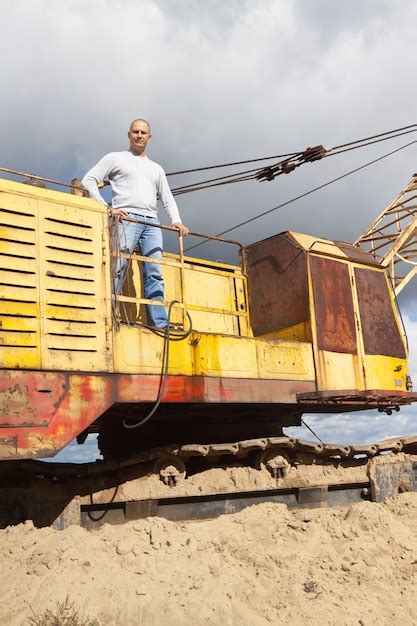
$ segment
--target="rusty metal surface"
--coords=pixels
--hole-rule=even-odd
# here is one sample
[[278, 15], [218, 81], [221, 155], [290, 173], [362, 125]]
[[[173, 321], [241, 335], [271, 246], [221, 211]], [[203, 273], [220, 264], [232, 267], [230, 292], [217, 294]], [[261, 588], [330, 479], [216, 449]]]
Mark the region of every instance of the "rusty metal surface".
[[383, 355], [406, 359], [406, 353], [394, 314], [392, 303], [384, 273], [361, 268], [355, 268], [355, 274], [364, 344], [365, 353], [371, 355]]
[[[290, 381], [267, 379], [253, 379], [194, 376], [169, 376], [163, 402], [185, 402], [229, 403], [296, 403], [296, 394], [315, 390], [315, 383], [311, 381]], [[151, 375], [120, 375], [114, 379], [117, 380], [117, 391], [115, 396], [118, 401], [125, 402], [146, 401], [153, 402], [157, 396], [159, 384], [159, 376]]]
[[252, 328], [255, 336], [304, 322], [309, 320], [308, 294], [306, 256], [304, 252], [291, 240], [288, 234], [284, 233], [275, 236], [252, 245], [245, 248], [247, 260], [249, 303]]
[[378, 406], [379, 405], [403, 405], [410, 404], [417, 401], [417, 393], [398, 390], [366, 390], [362, 391], [354, 390], [334, 390], [330, 391], [317, 391], [306, 393], [297, 394], [297, 401], [302, 404], [308, 404], [312, 403], [321, 404], [329, 403], [335, 405], [343, 403], [357, 405], [358, 409], [362, 405]]
[[[32, 417], [32, 407], [23, 405], [21, 412], [10, 427], [10, 415], [2, 411], [0, 424], [0, 459], [20, 459], [53, 456], [68, 443], [95, 421], [106, 409], [115, 403], [154, 402], [158, 393], [159, 375], [102, 375], [98, 374], [84, 375], [69, 373], [65, 375], [49, 372], [48, 380], [50, 392], [50, 402], [39, 415], [36, 425], [25, 425], [25, 410]], [[223, 403], [259, 404], [297, 403], [314, 411], [345, 407], [354, 410], [364, 406], [369, 408], [408, 404], [417, 400], [417, 394], [412, 392], [369, 390], [364, 392], [346, 391], [322, 393], [316, 392], [314, 382], [234, 379], [199, 377], [170, 376], [168, 382], [164, 403]], [[45, 380], [45, 373], [2, 371], [3, 391], [8, 380], [9, 388], [13, 389], [17, 386], [31, 389], [26, 397], [31, 397]], [[56, 407], [51, 401], [54, 396], [54, 389], [62, 389], [63, 375], [65, 379], [65, 394]]]
[[48, 372], [29, 372], [25, 373], [9, 371], [0, 377], [0, 424], [1, 428], [12, 427], [24, 427], [47, 426], [58, 409], [63, 400], [67, 390], [67, 382], [65, 374]]
[[53, 456], [87, 427], [112, 404], [112, 382], [110, 377], [71, 373], [6, 370], [1, 370], [0, 411], [0, 459], [11, 458], [28, 458]]
[[380, 267], [379, 263], [372, 254], [351, 244], [344, 242], [336, 241], [334, 242], [351, 261], [358, 262], [365, 264]]
[[382, 502], [389, 498], [394, 497], [401, 493], [417, 490], [417, 463], [410, 460], [399, 463], [376, 464], [370, 466], [369, 475], [372, 501], [378, 502]]
[[[47, 457], [53, 456], [90, 425], [114, 403], [155, 402], [160, 382], [159, 375], [112, 375], [22, 371], [2, 370], [2, 408], [0, 412], [0, 459]], [[315, 382], [248, 379], [228, 379], [209, 377], [169, 376], [163, 403], [240, 403], [244, 404], [263, 403], [296, 403], [296, 393], [314, 391]], [[10, 394], [20, 402], [14, 404], [12, 413], [7, 403]], [[40, 404], [34, 409], [37, 394], [42, 398]]]
[[318, 349], [334, 352], [356, 354], [357, 350], [354, 311], [350, 278], [347, 264], [330, 259], [309, 254], [309, 259], [312, 277]]

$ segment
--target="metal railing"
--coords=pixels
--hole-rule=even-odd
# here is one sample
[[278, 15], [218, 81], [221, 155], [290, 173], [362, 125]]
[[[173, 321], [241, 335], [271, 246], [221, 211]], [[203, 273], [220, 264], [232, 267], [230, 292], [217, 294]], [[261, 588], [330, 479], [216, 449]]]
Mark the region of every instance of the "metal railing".
[[[145, 305], [168, 307], [170, 302], [166, 300], [159, 300], [151, 299], [140, 296], [133, 296], [115, 293], [114, 285], [116, 276], [117, 258], [124, 258], [130, 262], [150, 263], [179, 268], [180, 278], [180, 295], [175, 298], [178, 302], [173, 305], [174, 309], [182, 310], [182, 325], [186, 326], [187, 311], [200, 311], [230, 316], [245, 319], [247, 329], [249, 325], [247, 277], [244, 248], [239, 241], [227, 239], [193, 231], [189, 231], [189, 236], [194, 236], [207, 240], [235, 246], [239, 249], [239, 265], [235, 265], [186, 256], [184, 252], [184, 238], [175, 227], [161, 224], [151, 224], [147, 221], [130, 217], [125, 217], [121, 220], [111, 216], [109, 224], [109, 229], [112, 259], [113, 303], [114, 317], [118, 324], [121, 320], [129, 324], [135, 323], [133, 316], [129, 314], [126, 304]], [[224, 309], [213, 306], [204, 306], [187, 302], [187, 292], [186, 269], [194, 267], [203, 272], [237, 278], [242, 281], [243, 297], [240, 303], [236, 293], [235, 308]], [[178, 234], [178, 253], [165, 252], [160, 259], [142, 254], [136, 251], [132, 253], [121, 252], [118, 245], [113, 244], [120, 240], [114, 229], [119, 229], [121, 221], [132, 222], [149, 226]], [[124, 279], [125, 281], [129, 267], [126, 267]]]
[[[127, 254], [114, 249], [112, 245], [112, 230], [120, 221], [116, 218], [110, 219], [110, 247], [112, 251], [112, 279], [114, 288], [115, 270], [118, 257], [124, 257], [131, 261], [160, 264], [164, 266], [170, 266], [179, 267], [181, 291], [180, 301], [172, 306], [183, 311], [183, 325], [187, 316], [187, 310], [194, 310], [230, 316], [245, 319], [246, 327], [241, 334], [248, 335], [250, 328], [248, 306], [248, 296], [246, 262], [243, 246], [239, 241], [224, 238], [194, 231], [190, 231], [188, 235], [197, 237], [204, 240], [237, 246], [239, 250], [240, 268], [240, 273], [235, 271], [238, 266], [224, 263], [205, 260], [185, 255], [183, 237], [175, 227], [159, 224], [150, 224], [143, 220], [128, 217], [124, 217], [123, 221], [136, 222], [176, 233], [178, 237], [178, 254], [165, 253], [161, 259], [135, 253]], [[186, 268], [197, 264], [199, 265], [199, 270], [226, 276], [233, 275], [242, 281], [243, 297], [239, 298], [237, 292], [235, 299], [236, 309], [221, 309], [217, 307], [203, 306], [187, 303], [187, 293], [185, 273]], [[0, 171], [19, 177], [26, 177], [25, 183], [37, 186], [45, 186], [44, 183], [55, 185], [63, 188], [78, 196], [86, 196], [87, 192], [83, 188], [79, 179], [73, 179], [70, 184], [57, 180], [0, 166]], [[142, 297], [134, 297], [116, 293], [113, 287], [112, 301], [113, 315], [113, 321], [118, 325], [121, 319], [120, 307], [128, 303], [168, 307], [171, 302], [164, 300], [155, 300]], [[125, 315], [126, 320], [129, 324], [129, 315]]]

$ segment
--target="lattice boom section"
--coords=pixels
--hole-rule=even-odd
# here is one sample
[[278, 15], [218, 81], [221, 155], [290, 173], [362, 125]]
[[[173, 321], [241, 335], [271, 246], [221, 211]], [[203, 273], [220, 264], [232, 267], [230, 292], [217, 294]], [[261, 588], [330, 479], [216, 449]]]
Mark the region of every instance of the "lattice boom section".
[[397, 294], [404, 288], [417, 273], [417, 174], [414, 174], [410, 182], [395, 199], [362, 234], [354, 244], [373, 254], [376, 259], [384, 266], [388, 268], [389, 273]]
[[397, 244], [403, 247], [408, 244], [408, 240], [413, 237], [414, 226], [417, 216], [417, 174], [415, 174], [410, 182], [393, 201], [360, 236], [356, 241], [355, 244], [373, 254], [378, 261], [383, 262]]

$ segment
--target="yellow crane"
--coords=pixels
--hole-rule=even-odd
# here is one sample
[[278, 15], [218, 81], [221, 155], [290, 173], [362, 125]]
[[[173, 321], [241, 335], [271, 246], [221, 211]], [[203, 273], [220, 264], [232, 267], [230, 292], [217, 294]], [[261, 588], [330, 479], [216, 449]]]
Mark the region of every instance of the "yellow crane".
[[[33, 476], [53, 474], [58, 482], [73, 469], [30, 465], [30, 459], [53, 456], [76, 437], [81, 444], [90, 432], [98, 433], [104, 464], [76, 471], [96, 477], [88, 488], [73, 485], [59, 492], [58, 511], [77, 494], [97, 493], [105, 478], [97, 479], [97, 472], [109, 472], [111, 486], [123, 481], [118, 472], [150, 462], [165, 484], [175, 484], [191, 458], [217, 459], [224, 456], [243, 459], [257, 453], [257, 468], [267, 467], [274, 479], [283, 479], [290, 468], [305, 464], [305, 451], [310, 455], [308, 463], [340, 463], [334, 459], [350, 459], [357, 465], [356, 455], [370, 457], [385, 451], [416, 451], [416, 439], [401, 438], [377, 445], [351, 446], [309, 443], [283, 436], [283, 427], [301, 425], [303, 413], [350, 412], [372, 408], [390, 412], [417, 400], [408, 375], [408, 348], [395, 297], [393, 281], [398, 292], [411, 278], [414, 267], [403, 277], [396, 275], [398, 263], [413, 262], [415, 229], [413, 194], [417, 184], [414, 180], [354, 245], [287, 231], [244, 247], [236, 241], [217, 239], [222, 245], [238, 246], [241, 263], [231, 264], [186, 256], [180, 236], [177, 253], [166, 253], [160, 262], [136, 252], [129, 257], [130, 268], [121, 294], [113, 294], [114, 263], [121, 253], [111, 242], [118, 222], [110, 222], [103, 205], [84, 197], [2, 179], [0, 185], [0, 474], [9, 487], [0, 492], [0, 503], [14, 501], [17, 476], [26, 480], [22, 520], [40, 511], [33, 503], [38, 487], [27, 481], [27, 472], [33, 471]], [[165, 302], [146, 300], [142, 294], [141, 265], [149, 261], [162, 263], [166, 289]], [[146, 304], [169, 307], [172, 321], [182, 324], [184, 331], [174, 334], [156, 331], [146, 325]], [[407, 484], [413, 485], [412, 463], [407, 461]]]

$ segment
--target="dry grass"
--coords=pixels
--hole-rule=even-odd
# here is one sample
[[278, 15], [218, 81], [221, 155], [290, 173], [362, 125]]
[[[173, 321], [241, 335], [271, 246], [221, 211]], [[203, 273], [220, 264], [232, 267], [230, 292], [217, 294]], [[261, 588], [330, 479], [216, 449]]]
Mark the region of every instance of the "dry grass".
[[81, 617], [79, 612], [70, 601], [68, 595], [63, 602], [57, 602], [56, 606], [54, 610], [46, 609], [43, 613], [36, 615], [31, 606], [32, 614], [33, 614], [29, 619], [30, 626], [99, 626], [99, 622], [95, 619]]

